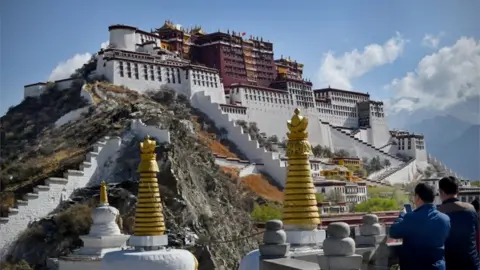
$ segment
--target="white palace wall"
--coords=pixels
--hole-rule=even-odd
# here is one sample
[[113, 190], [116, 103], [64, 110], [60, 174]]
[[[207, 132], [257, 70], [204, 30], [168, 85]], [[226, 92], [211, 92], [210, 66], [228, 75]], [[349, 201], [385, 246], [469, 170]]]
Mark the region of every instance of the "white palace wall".
[[[26, 194], [23, 200], [18, 200], [16, 208], [10, 208], [10, 212], [8, 218], [0, 218], [0, 249], [3, 253], [5, 249], [23, 230], [27, 228], [29, 223], [47, 216], [56, 209], [59, 203], [68, 199], [75, 189], [100, 183], [96, 176], [99, 172], [110, 166], [109, 162], [112, 156], [116, 156], [121, 146], [121, 137], [105, 137], [94, 144], [93, 152], [88, 153], [85, 160], [80, 166], [79, 170], [69, 170], [64, 174], [64, 178], [51, 177], [46, 180], [44, 185], [39, 185], [34, 188], [34, 192]], [[133, 133], [142, 138], [148, 134], [153, 138], [160, 142], [169, 142], [170, 138], [168, 131], [145, 125], [139, 120], [133, 120], [131, 126]]]
[[[138, 63], [138, 79], [136, 79], [133, 73], [131, 77], [127, 77], [126, 64], [128, 61], [111, 60], [107, 61], [103, 60], [103, 57], [99, 56], [97, 62], [97, 66], [96, 75], [103, 75], [112, 83], [116, 85], [125, 86], [140, 92], [159, 89], [164, 86], [171, 88], [177, 92], [191, 98], [193, 94], [200, 91], [204, 91], [211, 96], [214, 101], [222, 104], [226, 103], [223, 85], [220, 80], [217, 72], [207, 72], [180, 66], [176, 67], [172, 66], [166, 66], [154, 63], [145, 63], [146, 65], [154, 67], [154, 72], [145, 74], [143, 67], [144, 63]], [[215, 84], [209, 84], [206, 80], [207, 75], [215, 81]], [[120, 62], [123, 62], [124, 76], [120, 75]], [[170, 70], [170, 77], [174, 77], [169, 84], [166, 70]], [[144, 78], [146, 74], [148, 79]], [[200, 78], [206, 78], [201, 80]]]
[[280, 186], [284, 186], [286, 175], [286, 168], [281, 163], [279, 159], [275, 158], [273, 154], [262, 147], [260, 147], [257, 141], [251, 139], [249, 134], [243, 133], [243, 128], [235, 123], [235, 119], [231, 119], [228, 114], [223, 113], [218, 103], [213, 103], [210, 96], [206, 96], [204, 92], [197, 92], [193, 97], [191, 101], [192, 106], [196, 107], [208, 116], [215, 124], [219, 128], [224, 127], [228, 133], [228, 139], [234, 142], [237, 146], [247, 157], [252, 163], [264, 164], [262, 170], [273, 178]]
[[[247, 106], [246, 115], [233, 113], [229, 113], [230, 118], [234, 120], [244, 120], [248, 122], [255, 122], [260, 130], [260, 132], [265, 132], [268, 137], [275, 135], [281, 140], [286, 139], [287, 131], [288, 133], [286, 122], [290, 120], [293, 114], [293, 112], [297, 106], [272, 104], [267, 102], [251, 101], [242, 106]], [[302, 115], [307, 117], [309, 120], [308, 133], [309, 131], [309, 140], [313, 146], [318, 145], [332, 147], [332, 141], [328, 126], [322, 125], [319, 120], [318, 113], [313, 109], [300, 109]]]

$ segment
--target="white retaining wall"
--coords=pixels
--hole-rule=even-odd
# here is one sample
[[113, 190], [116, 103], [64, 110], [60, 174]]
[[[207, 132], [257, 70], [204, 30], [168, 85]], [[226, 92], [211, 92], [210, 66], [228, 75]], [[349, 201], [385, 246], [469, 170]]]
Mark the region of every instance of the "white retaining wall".
[[357, 156], [358, 158], [366, 157], [369, 159], [373, 158], [377, 156], [381, 159], [386, 159], [390, 160], [392, 166], [397, 166], [403, 163], [399, 160], [391, 157], [363, 143], [353, 139], [347, 135], [334, 128], [331, 128], [331, 132], [333, 140], [334, 148], [336, 150], [343, 149], [349, 151], [351, 155]]
[[251, 139], [249, 134], [243, 133], [242, 127], [237, 125], [234, 120], [230, 118], [228, 114], [223, 113], [218, 103], [213, 103], [210, 97], [205, 95], [204, 92], [197, 92], [192, 98], [191, 102], [192, 106], [196, 107], [208, 116], [215, 124], [219, 128], [224, 127], [228, 132], [228, 139], [234, 142], [237, 146], [246, 156], [250, 162], [263, 164], [263, 171], [272, 177], [280, 186], [284, 186], [286, 175], [286, 168], [281, 163], [279, 159], [275, 158], [273, 154], [262, 147], [260, 147], [257, 141]]
[[[94, 144], [94, 150], [86, 155], [86, 159], [80, 166], [79, 170], [69, 170], [64, 174], [64, 178], [57, 178], [53, 177], [49, 178], [45, 181], [45, 185], [39, 185], [35, 187], [33, 193], [29, 193], [24, 196], [24, 200], [18, 200], [16, 208], [10, 208], [10, 213], [8, 218], [0, 218], [0, 249], [3, 251], [17, 236], [21, 232], [26, 229], [29, 223], [42, 218], [48, 215], [63, 201], [68, 199], [75, 189], [84, 187], [89, 185], [98, 184], [99, 179], [94, 180], [99, 171], [105, 170], [106, 167], [111, 167], [110, 160], [118, 154], [121, 144], [121, 137], [105, 137]], [[167, 130], [162, 130], [152, 126], [147, 126], [139, 120], [132, 120], [131, 127], [135, 135], [144, 138], [147, 134], [151, 137], [156, 139], [160, 142], [170, 142], [170, 135]]]
[[87, 113], [90, 107], [91, 106], [86, 106], [69, 112], [64, 115], [58, 119], [55, 123], [55, 127], [59, 127], [72, 121], [75, 121], [82, 117], [83, 114]]
[[240, 170], [239, 175], [240, 178], [243, 177], [247, 176], [251, 174], [258, 174], [260, 173], [258, 168], [256, 164], [251, 164], [245, 167]]
[[354, 135], [354, 137], [362, 141], [367, 142], [368, 142], [368, 129], [360, 129], [360, 131]]
[[[69, 170], [64, 174], [64, 178], [48, 178], [44, 185], [40, 185], [34, 188], [34, 193], [27, 193], [22, 201], [17, 201], [18, 205], [17, 208], [11, 208], [10, 213], [8, 218], [2, 218], [2, 224], [0, 224], [0, 235], [2, 236], [0, 242], [0, 248], [3, 249], [21, 232], [27, 227], [29, 223], [46, 216], [56, 208], [61, 201], [67, 200], [74, 190], [86, 186], [89, 181], [91, 176], [95, 173], [98, 165], [103, 166], [100, 161], [112, 154], [117, 150], [115, 146], [120, 146], [120, 139], [117, 137], [112, 138], [106, 137], [94, 144], [94, 150], [86, 155], [86, 159], [78, 170]], [[108, 144], [110, 147], [103, 147]]]
[[241, 169], [244, 168], [250, 164], [251, 163], [243, 163], [236, 159], [232, 159], [220, 157], [216, 157], [215, 159], [215, 163], [220, 166], [230, 167], [235, 168]]
[[382, 181], [383, 182], [387, 182], [393, 185], [396, 184], [409, 183], [415, 180], [415, 175], [417, 172], [417, 161], [414, 159], [405, 166], [389, 176], [385, 177]]

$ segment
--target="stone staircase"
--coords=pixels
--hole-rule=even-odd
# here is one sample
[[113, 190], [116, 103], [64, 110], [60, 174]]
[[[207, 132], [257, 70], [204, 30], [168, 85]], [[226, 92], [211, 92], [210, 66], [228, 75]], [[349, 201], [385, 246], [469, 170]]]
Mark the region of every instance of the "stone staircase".
[[381, 150], [393, 144], [391, 143], [393, 142], [388, 142], [388, 143], [384, 145], [381, 147], [378, 148]]
[[223, 112], [219, 104], [212, 101], [211, 97], [202, 92], [197, 92], [192, 97], [191, 104], [210, 118], [218, 128], [225, 128], [228, 132], [227, 136], [230, 141], [235, 142], [238, 148], [248, 159], [250, 163], [254, 163], [257, 165], [261, 165], [261, 171], [272, 177], [276, 181], [279, 186], [284, 187], [286, 168], [277, 155], [265, 149], [264, 147], [260, 147], [258, 141], [252, 138], [248, 133], [244, 133], [242, 127], [236, 123], [235, 119], [231, 119], [229, 115]]
[[415, 161], [415, 159], [411, 159], [411, 160], [400, 165], [390, 169], [381, 174], [374, 178], [375, 181], [382, 181], [386, 178], [392, 175], [402, 169], [406, 167]]
[[360, 127], [359, 129], [357, 129], [351, 132], [350, 135], [354, 136], [360, 132], [361, 131]]
[[79, 166], [79, 170], [67, 170], [64, 174], [64, 178], [52, 177], [45, 180], [45, 184], [34, 187], [33, 192], [25, 194], [22, 200], [17, 200], [15, 207], [9, 209], [8, 217], [4, 217], [0, 218], [0, 233], [2, 236], [0, 242], [0, 249], [3, 249], [16, 238], [18, 234], [24, 230], [31, 222], [49, 215], [59, 204], [59, 203], [68, 199], [75, 189], [85, 187], [94, 175], [98, 166], [103, 166], [102, 161], [112, 151], [119, 148], [121, 141], [119, 137], [110, 138], [105, 136], [104, 138], [95, 143], [92, 151], [87, 154], [84, 162]]
[[340, 132], [341, 133], [345, 136], [347, 136], [351, 139], [355, 140], [357, 142], [361, 143], [370, 148], [380, 154], [378, 155], [380, 156], [385, 156], [403, 163], [403, 161], [397, 157], [394, 156], [376, 147], [369, 143], [365, 142], [346, 132], [332, 125], [328, 122], [321, 121], [321, 123], [329, 126], [333, 129]]

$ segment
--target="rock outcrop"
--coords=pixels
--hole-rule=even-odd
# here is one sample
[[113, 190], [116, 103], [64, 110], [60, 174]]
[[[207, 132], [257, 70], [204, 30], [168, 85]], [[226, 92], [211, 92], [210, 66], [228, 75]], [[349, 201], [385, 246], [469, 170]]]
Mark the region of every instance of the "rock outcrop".
[[[249, 215], [252, 209], [256, 196], [238, 185], [230, 176], [222, 172], [215, 163], [215, 159], [210, 151], [198, 138], [188, 123], [192, 116], [192, 111], [186, 99], [171, 92], [166, 92], [155, 100], [127, 89], [103, 84], [103, 87], [92, 87], [100, 99], [87, 113], [73, 121], [59, 127], [54, 126], [56, 119], [51, 119], [42, 131], [31, 135], [38, 142], [50, 145], [53, 140], [57, 146], [47, 157], [53, 156], [57, 159], [56, 167], [49, 168], [37, 166], [37, 170], [43, 170], [41, 174], [30, 174], [23, 172], [12, 179], [2, 171], [1, 178], [10, 181], [7, 190], [19, 196], [29, 188], [42, 183], [44, 178], [53, 176], [69, 166], [79, 165], [70, 156], [58, 157], [58, 151], [68, 152], [75, 147], [80, 155], [86, 153], [94, 142], [103, 136], [125, 136], [128, 132], [128, 122], [132, 119], [140, 119], [149, 125], [155, 125], [170, 131], [171, 143], [162, 145], [157, 148], [157, 157], [161, 170], [158, 177], [165, 214], [169, 231], [169, 243], [174, 246], [183, 246], [187, 244], [188, 235], [195, 234], [199, 238], [197, 243], [188, 247], [197, 256], [201, 269], [234, 269], [242, 256], [257, 245], [257, 237], [245, 237], [256, 233]], [[79, 235], [88, 233], [91, 221], [88, 217], [99, 191], [98, 185], [74, 191], [69, 201], [63, 202], [52, 215], [31, 224], [7, 252], [7, 259], [13, 261], [25, 260], [31, 264], [45, 265], [47, 257], [56, 257], [67, 254], [81, 245]], [[139, 160], [138, 138], [133, 138], [124, 146], [116, 159], [114, 168], [101, 177], [110, 184], [108, 189], [110, 204], [118, 209], [121, 215], [120, 225], [125, 233], [131, 233], [134, 217], [134, 210], [138, 177], [136, 170]], [[15, 164], [14, 153], [22, 153], [24, 163], [39, 159], [35, 152], [40, 145], [31, 144], [23, 146], [20, 142], [16, 142], [19, 148], [11, 151], [8, 160], [2, 160], [2, 169], [5, 163]], [[72, 96], [80, 93], [72, 91]], [[54, 115], [57, 119], [62, 115]], [[17, 109], [16, 114], [22, 114]]]

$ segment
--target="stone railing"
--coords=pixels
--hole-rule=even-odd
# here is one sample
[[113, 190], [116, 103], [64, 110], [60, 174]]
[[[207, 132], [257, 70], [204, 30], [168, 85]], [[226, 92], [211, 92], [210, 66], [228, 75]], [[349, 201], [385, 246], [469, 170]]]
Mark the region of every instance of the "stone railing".
[[270, 221], [266, 223], [263, 243], [259, 249], [260, 256], [258, 266], [251, 269], [268, 270], [278, 270], [282, 269], [297, 270], [352, 270], [356, 269], [369, 270], [389, 270], [396, 265], [398, 265], [398, 250], [402, 243], [388, 243], [384, 227], [380, 224], [377, 216], [372, 214], [368, 214], [363, 217], [363, 223], [358, 230], [359, 234], [353, 239], [349, 225], [343, 222], [335, 222], [328, 225], [327, 232], [327, 237], [323, 242], [322, 249], [314, 254], [308, 253], [308, 256], [303, 256], [293, 255], [289, 250], [290, 245], [286, 242], [285, 231], [283, 231], [280, 221]]

